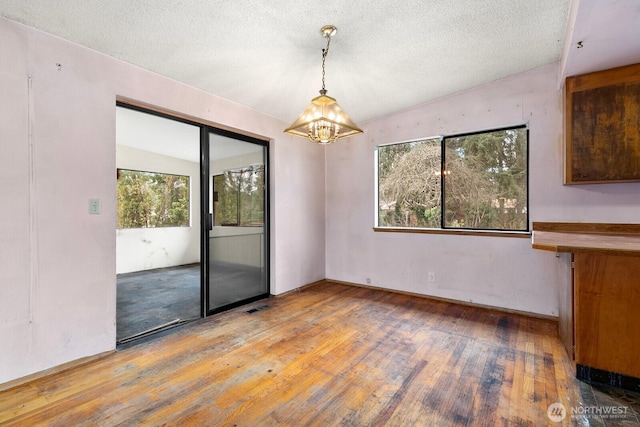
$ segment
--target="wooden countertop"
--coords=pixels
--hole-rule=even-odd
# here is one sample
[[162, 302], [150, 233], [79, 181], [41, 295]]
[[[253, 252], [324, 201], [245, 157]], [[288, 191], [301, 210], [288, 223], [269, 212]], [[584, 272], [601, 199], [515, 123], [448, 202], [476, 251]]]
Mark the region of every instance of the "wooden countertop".
[[613, 224], [591, 223], [533, 223], [532, 248], [557, 252], [565, 252], [576, 253], [580, 252], [599, 253], [613, 255], [640, 256], [640, 224]]

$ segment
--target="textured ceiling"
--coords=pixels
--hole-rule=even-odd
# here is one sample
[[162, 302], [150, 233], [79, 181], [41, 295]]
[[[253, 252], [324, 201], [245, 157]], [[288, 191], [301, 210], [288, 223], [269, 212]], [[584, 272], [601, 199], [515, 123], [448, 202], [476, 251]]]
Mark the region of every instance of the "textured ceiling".
[[291, 123], [321, 88], [321, 53], [325, 43], [318, 30], [324, 25], [333, 24], [339, 29], [332, 41], [326, 65], [326, 87], [355, 121], [359, 123], [497, 79], [559, 61], [562, 53], [569, 16], [569, 0], [377, 0], [363, 1], [237, 0], [233, 1], [173, 0], [0, 0], [0, 14], [4, 16], [260, 111]]
[[573, 0], [569, 21], [571, 25], [567, 33], [561, 67], [562, 71], [561, 77], [577, 75], [636, 63], [640, 63], [640, 0]]

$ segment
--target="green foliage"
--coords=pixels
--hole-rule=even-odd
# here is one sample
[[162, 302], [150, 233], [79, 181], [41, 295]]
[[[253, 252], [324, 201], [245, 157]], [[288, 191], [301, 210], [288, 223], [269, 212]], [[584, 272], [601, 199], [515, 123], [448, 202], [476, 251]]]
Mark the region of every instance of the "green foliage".
[[265, 169], [263, 165], [254, 165], [248, 167], [226, 171], [221, 175], [214, 176], [214, 191], [217, 196], [217, 202], [214, 202], [214, 224], [226, 226], [260, 226], [264, 224]]
[[461, 137], [445, 138], [446, 155], [445, 168], [450, 174], [445, 175], [445, 224], [449, 227], [510, 230], [526, 230], [528, 226], [527, 221], [527, 150], [526, 129], [520, 128], [475, 134]]
[[238, 187], [238, 176], [228, 173], [221, 175], [217, 175], [213, 177], [214, 187], [214, 193], [217, 197], [217, 202], [214, 201], [214, 225], [238, 225], [238, 199], [237, 195]]
[[117, 228], [141, 228], [189, 226], [189, 177], [185, 176], [127, 170], [118, 170], [117, 197]]

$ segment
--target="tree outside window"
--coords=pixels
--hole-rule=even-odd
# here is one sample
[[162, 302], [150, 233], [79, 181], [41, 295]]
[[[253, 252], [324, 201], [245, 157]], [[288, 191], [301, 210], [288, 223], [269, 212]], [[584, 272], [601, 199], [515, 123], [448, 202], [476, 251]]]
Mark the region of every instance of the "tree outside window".
[[262, 226], [264, 222], [264, 165], [260, 164], [226, 171], [213, 177], [214, 199], [214, 226]]
[[443, 228], [459, 228], [480, 230], [528, 231], [528, 173], [527, 169], [528, 133], [525, 126], [502, 129], [392, 144], [378, 147], [378, 227]]
[[117, 194], [117, 229], [132, 228], [177, 227], [189, 226], [190, 216], [190, 203], [189, 199], [190, 191], [189, 177], [185, 176], [132, 170], [118, 169]]

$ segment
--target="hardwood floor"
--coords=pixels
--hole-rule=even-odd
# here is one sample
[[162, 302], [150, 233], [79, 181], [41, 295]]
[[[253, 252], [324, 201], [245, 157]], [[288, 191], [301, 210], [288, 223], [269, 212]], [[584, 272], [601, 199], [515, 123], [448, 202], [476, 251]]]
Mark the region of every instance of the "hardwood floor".
[[[579, 382], [574, 379], [574, 369], [557, 335], [555, 322], [387, 292], [326, 282], [198, 321], [171, 334], [149, 341], [75, 368], [0, 393], [0, 425], [104, 426], [127, 425], [267, 426], [271, 425], [316, 426], [445, 426], [554, 425], [547, 416], [548, 405], [560, 401], [568, 409], [582, 403]], [[570, 412], [562, 424], [573, 425]], [[255, 306], [263, 309], [248, 313]]]

